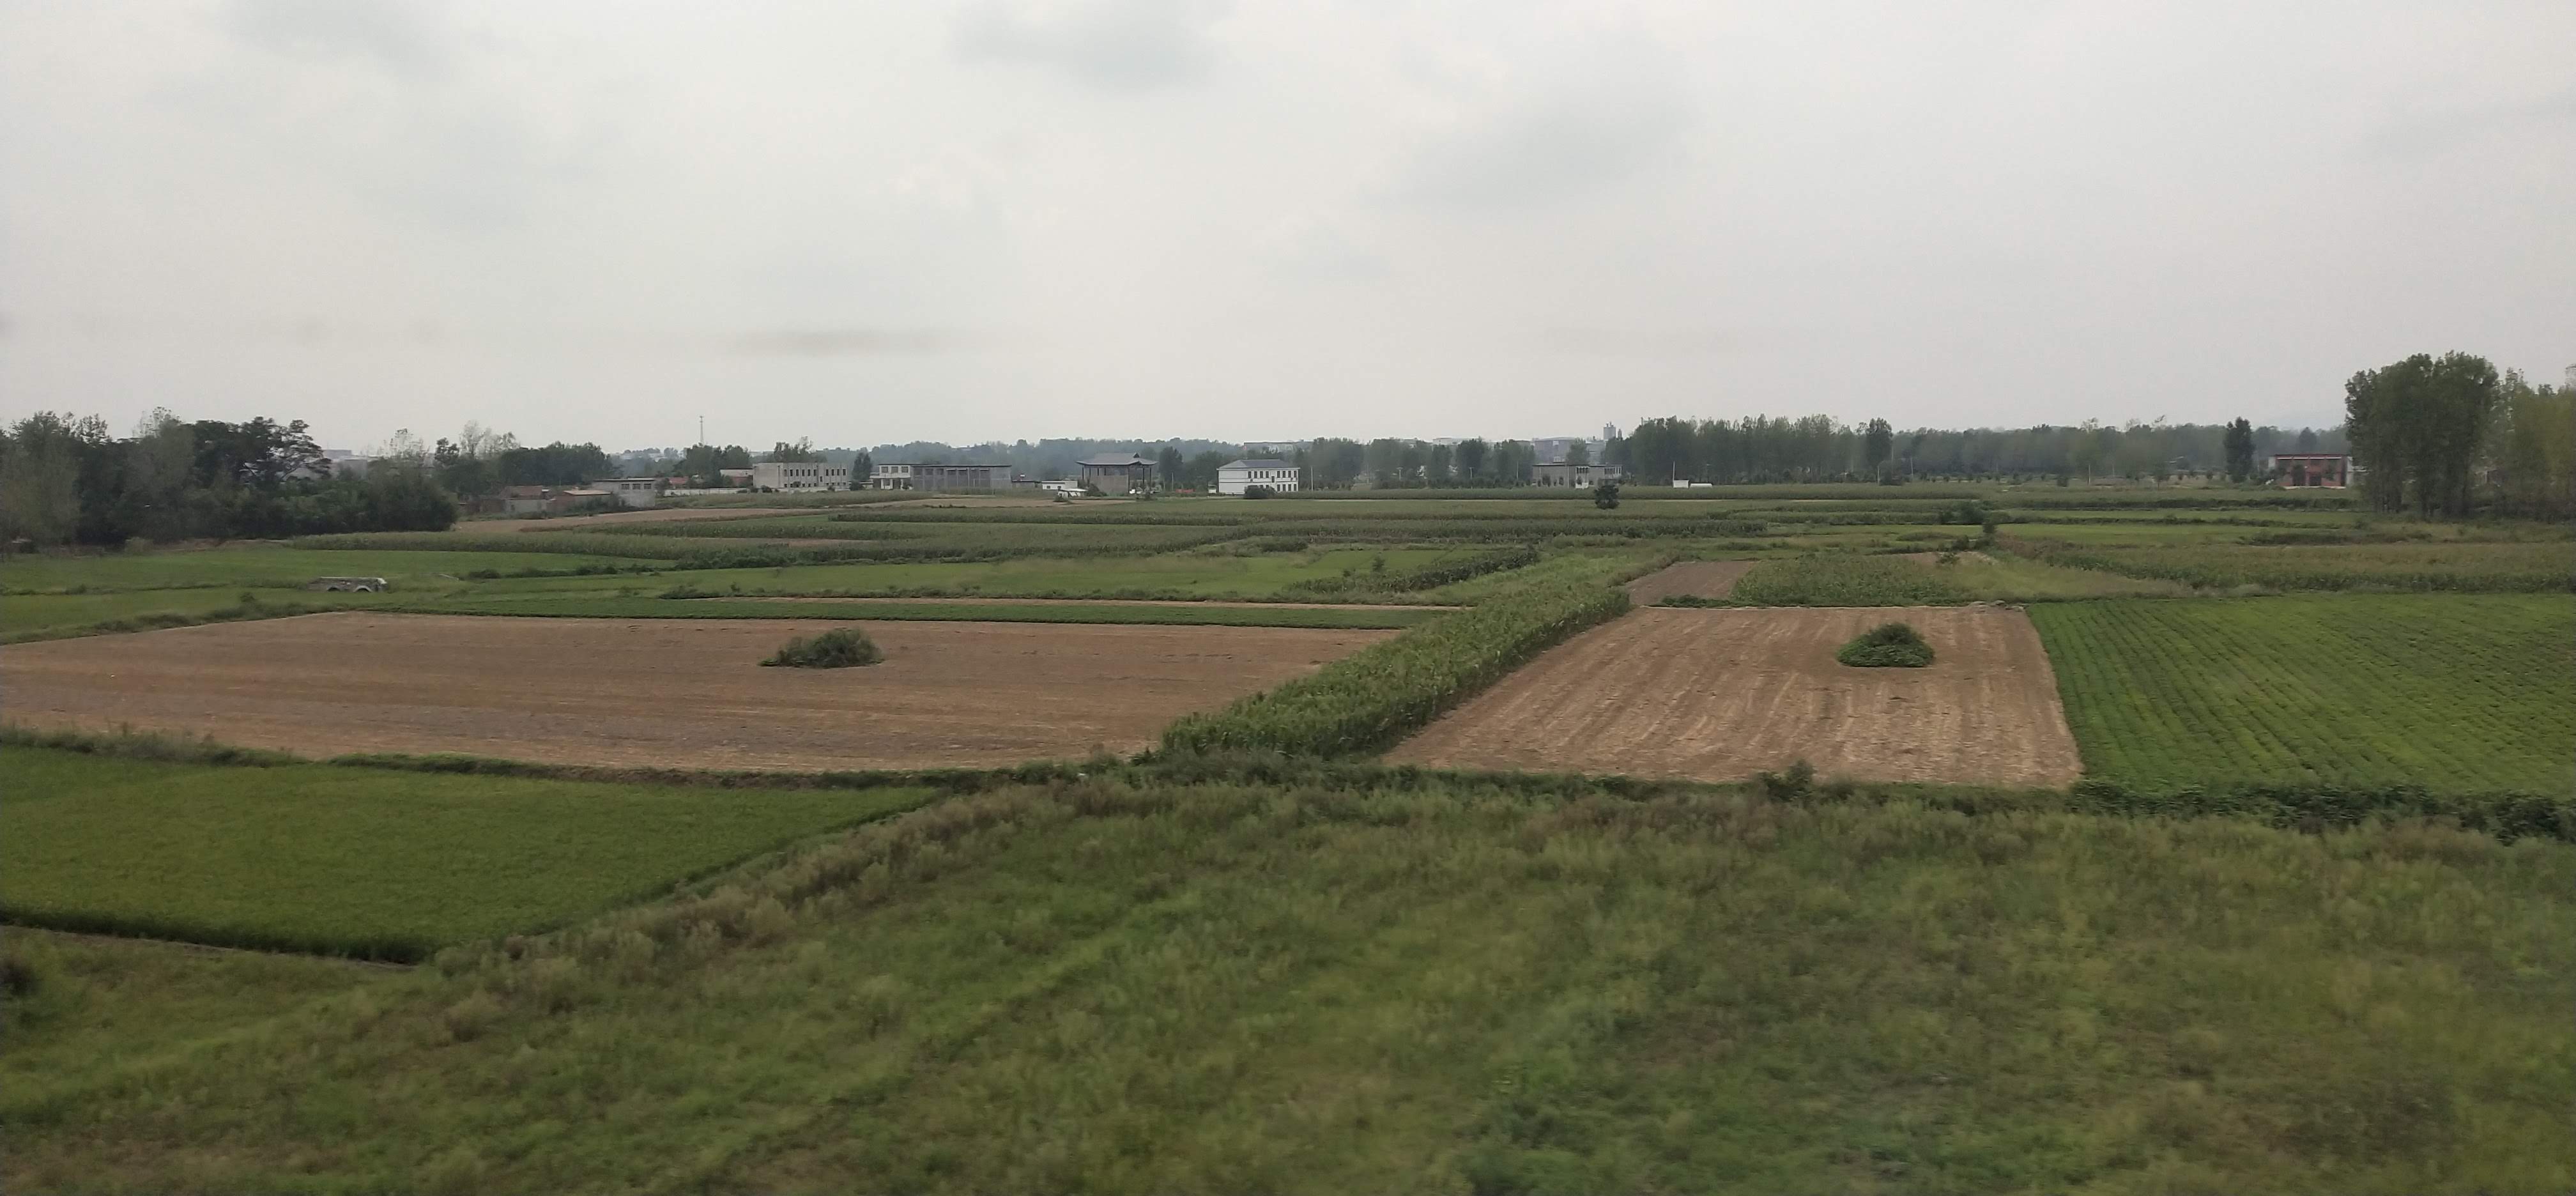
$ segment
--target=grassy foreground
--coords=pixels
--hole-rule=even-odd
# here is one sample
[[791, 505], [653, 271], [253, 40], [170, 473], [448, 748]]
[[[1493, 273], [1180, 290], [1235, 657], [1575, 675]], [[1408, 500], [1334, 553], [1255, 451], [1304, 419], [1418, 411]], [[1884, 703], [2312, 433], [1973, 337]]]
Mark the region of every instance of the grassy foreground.
[[419, 959], [445, 944], [561, 925], [800, 838], [923, 803], [930, 791], [897, 788], [861, 792], [718, 790], [389, 772], [310, 765], [227, 767], [148, 762], [10, 745], [0, 748], [0, 778], [10, 799], [0, 806], [0, 916], [23, 924], [395, 959]]
[[1095, 779], [960, 798], [855, 831], [697, 896], [632, 909], [533, 941], [448, 952], [436, 967], [392, 974], [252, 957], [186, 960], [166, 946], [16, 935], [45, 984], [12, 1008], [0, 1061], [0, 1178], [22, 1190], [793, 1191], [1743, 1191], [1785, 1192], [2558, 1191], [2576, 1183], [2576, 1143], [2562, 1131], [2576, 1064], [2564, 1012], [2576, 998], [2576, 849], [2412, 824], [2304, 835], [2225, 818], [2175, 822], [2051, 813], [1965, 815], [1901, 803], [1781, 803], [1730, 793], [1561, 801], [1466, 785], [1414, 790], [1134, 785]]

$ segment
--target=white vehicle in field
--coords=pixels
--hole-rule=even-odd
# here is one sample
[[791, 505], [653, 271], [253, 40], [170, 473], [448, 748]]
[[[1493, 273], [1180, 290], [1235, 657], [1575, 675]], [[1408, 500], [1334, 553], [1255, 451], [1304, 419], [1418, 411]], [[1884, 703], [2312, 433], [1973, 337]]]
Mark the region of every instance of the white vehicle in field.
[[337, 577], [318, 577], [307, 583], [305, 589], [315, 591], [340, 592], [382, 592], [391, 588], [386, 578], [372, 576], [341, 576]]

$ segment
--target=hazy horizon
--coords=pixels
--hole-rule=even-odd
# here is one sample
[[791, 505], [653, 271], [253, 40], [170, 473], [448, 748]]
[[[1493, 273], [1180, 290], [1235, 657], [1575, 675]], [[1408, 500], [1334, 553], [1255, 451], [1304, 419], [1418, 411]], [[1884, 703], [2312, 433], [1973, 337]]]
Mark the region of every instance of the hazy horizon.
[[2117, 9], [2001, 3], [1937, 12], [1891, 2], [1716, 11], [1661, 3], [1316, 5], [1190, 0], [682, 9], [323, 0], [67, 5], [0, 0], [0, 416], [49, 409], [102, 414], [121, 432], [155, 405], [195, 418], [303, 417], [331, 447], [369, 448], [400, 427], [432, 439], [473, 420], [521, 437], [625, 448], [717, 444], [1035, 441], [1122, 429], [1209, 440], [1576, 435], [1650, 416], [1827, 415], [1943, 428], [2142, 421], [2332, 426], [2345, 376], [2417, 352], [2469, 351], [2553, 383], [2576, 356], [2576, 6], [2558, 3]]

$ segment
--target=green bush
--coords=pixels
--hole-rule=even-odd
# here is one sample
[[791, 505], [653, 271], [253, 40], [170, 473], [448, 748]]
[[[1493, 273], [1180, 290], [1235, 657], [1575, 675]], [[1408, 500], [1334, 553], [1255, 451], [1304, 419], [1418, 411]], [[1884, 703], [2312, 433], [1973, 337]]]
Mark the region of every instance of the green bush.
[[1889, 622], [1881, 625], [1846, 643], [1837, 652], [1837, 660], [1850, 667], [1925, 667], [1931, 663], [1934, 655], [1932, 649], [1910, 625], [1902, 622]]
[[881, 650], [863, 633], [855, 629], [835, 628], [811, 637], [792, 639], [774, 655], [760, 663], [764, 666], [815, 668], [841, 668], [876, 664], [884, 658]]
[[1293, 755], [1346, 756], [1377, 750], [1425, 724], [1543, 650], [1630, 609], [1625, 591], [1586, 581], [1525, 589], [1446, 617], [1332, 663], [1312, 675], [1237, 701], [1217, 712], [1184, 716], [1163, 733], [1163, 748], [1171, 752], [1266, 750]]

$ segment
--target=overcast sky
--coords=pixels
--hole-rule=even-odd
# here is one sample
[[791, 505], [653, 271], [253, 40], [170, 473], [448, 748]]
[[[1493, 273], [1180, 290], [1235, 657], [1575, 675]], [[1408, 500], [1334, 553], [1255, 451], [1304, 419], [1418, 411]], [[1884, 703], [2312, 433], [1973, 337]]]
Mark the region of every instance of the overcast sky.
[[2576, 358], [2576, 3], [1586, 3], [1113, 0], [947, 4], [0, 0], [0, 416], [47, 408], [103, 413], [122, 430], [156, 404], [192, 417], [302, 416], [334, 447], [484, 424], [619, 448], [693, 441], [839, 443], [1055, 436], [1565, 435], [1651, 415], [1829, 414], [1943, 426], [2124, 419], [2333, 421], [2345, 375], [2417, 351], [2472, 350], [2551, 382]]

